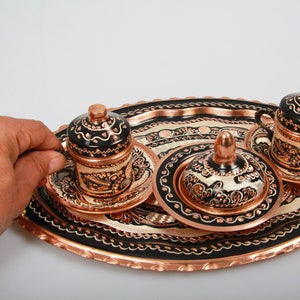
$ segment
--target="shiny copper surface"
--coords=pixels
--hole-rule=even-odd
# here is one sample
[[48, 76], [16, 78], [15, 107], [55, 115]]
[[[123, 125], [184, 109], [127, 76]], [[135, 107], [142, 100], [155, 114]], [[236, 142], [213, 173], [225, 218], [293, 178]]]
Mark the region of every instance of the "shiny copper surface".
[[107, 111], [106, 107], [102, 104], [93, 104], [95, 105], [91, 105], [88, 109], [89, 117], [91, 122], [96, 124], [106, 119], [107, 115]]
[[120, 193], [114, 193], [105, 197], [87, 193], [86, 190], [82, 191], [80, 187], [74, 182], [74, 173], [78, 167], [78, 162], [76, 166], [66, 151], [66, 168], [57, 173], [48, 177], [47, 186], [48, 191], [56, 201], [68, 209], [68, 211], [72, 213], [78, 217], [82, 217], [82, 219], [97, 220], [101, 219], [101, 214], [114, 213], [129, 209], [139, 204], [147, 199], [152, 194], [151, 178], [154, 168], [157, 164], [158, 160], [155, 154], [149, 149], [143, 145], [137, 142], [134, 142], [133, 157], [132, 167], [135, 173], [128, 188], [127, 188]]
[[[207, 214], [223, 216], [242, 214], [246, 212], [250, 211], [254, 209], [258, 206], [262, 204], [269, 190], [269, 183], [266, 177], [264, 177], [265, 183], [263, 190], [257, 195], [251, 199], [252, 200], [245, 204], [236, 205], [235, 207], [224, 208], [220, 208], [212, 206], [199, 205], [199, 204], [192, 200], [190, 196], [183, 185], [183, 171], [192, 158], [185, 160], [175, 172], [174, 181], [174, 185], [176, 193], [180, 196], [183, 202], [188, 203], [186, 204], [196, 210], [202, 211]], [[204, 227], [208, 230], [212, 230], [212, 228], [204, 226], [199, 226], [204, 229]], [[247, 227], [240, 229], [246, 229]]]
[[117, 265], [127, 267], [138, 270], [165, 271], [177, 271], [182, 272], [214, 270], [224, 268], [239, 266], [264, 260], [276, 257], [280, 254], [288, 253], [299, 248], [300, 242], [300, 237], [296, 237], [292, 239], [269, 248], [262, 249], [246, 255], [241, 255], [237, 254], [236, 256], [211, 259], [212, 258], [196, 260], [165, 260], [141, 257], [132, 257], [125, 254], [120, 254], [100, 249], [92, 248], [76, 242], [71, 241], [68, 239], [53, 233], [45, 228], [39, 226], [24, 216], [18, 219], [19, 224], [42, 240], [59, 248], [79, 255], [85, 258], [98, 260], [113, 265]]
[[[97, 221], [87, 220], [88, 215], [76, 216], [47, 193], [47, 189], [38, 189], [24, 214], [18, 220], [19, 224], [41, 239], [58, 247], [85, 257], [102, 261], [108, 263], [138, 269], [144, 269], [156, 271], [181, 271], [210, 270], [246, 264], [275, 257], [279, 254], [290, 252], [298, 248], [300, 244], [298, 230], [300, 230], [300, 205], [298, 200], [300, 196], [300, 189], [295, 185], [288, 183], [279, 190], [284, 191], [281, 197], [281, 206], [269, 215], [265, 222], [247, 230], [228, 232], [212, 232], [196, 229], [180, 223], [162, 209], [155, 198], [151, 196], [140, 205], [130, 210], [114, 214], [103, 214]], [[252, 102], [241, 99], [217, 99], [210, 97], [199, 99], [189, 97], [185, 99], [156, 100], [152, 102], [140, 102], [133, 105], [127, 104], [114, 110], [124, 115], [133, 127], [133, 135], [136, 140], [148, 147], [161, 158], [181, 146], [200, 140], [209, 141], [215, 140], [218, 130], [229, 129], [242, 144], [245, 137], [255, 124], [255, 112], [266, 107], [272, 110], [278, 108], [274, 105], [267, 105], [257, 101]], [[65, 141], [65, 136], [62, 127], [58, 132], [60, 138]], [[257, 142], [257, 133], [248, 138], [252, 142]], [[269, 140], [266, 134], [258, 140]]]
[[227, 131], [221, 131], [218, 135], [215, 142], [214, 147], [214, 152], [213, 159], [214, 163], [218, 164], [219, 165], [228, 166], [234, 164], [236, 161], [236, 153], [235, 155], [236, 147], [236, 143], [231, 133]]
[[[275, 161], [274, 157], [271, 154], [271, 148], [272, 142], [267, 131], [262, 127], [260, 125], [256, 125], [251, 128], [248, 133], [246, 137], [245, 142], [246, 146], [252, 151], [254, 151], [262, 155], [274, 163], [274, 166], [282, 179], [285, 181], [297, 184], [299, 184], [300, 180], [300, 171], [294, 170], [295, 169], [285, 167]], [[273, 122], [267, 124], [268, 127], [273, 128], [274, 124]], [[282, 158], [287, 160], [290, 156], [283, 156]]]
[[112, 156], [106, 157], [104, 157], [100, 159], [91, 157], [87, 159], [87, 158], [80, 155], [79, 155], [75, 152], [69, 147], [68, 146], [68, 150], [67, 150], [74, 159], [76, 161], [77, 161], [82, 164], [92, 167], [99, 167], [104, 166], [117, 164], [120, 161], [122, 161], [122, 158], [127, 157], [132, 151], [134, 141], [131, 141], [128, 147]]
[[[286, 169], [286, 173], [291, 172], [300, 172], [300, 98], [300, 93], [294, 93], [286, 96], [282, 99], [278, 108], [275, 113], [269, 110], [261, 110], [257, 112], [255, 118], [257, 122], [268, 134], [271, 141], [270, 156], [275, 163], [282, 168]], [[273, 120], [274, 125], [271, 130], [269, 126], [265, 124], [261, 117], [264, 115], [269, 115]]]
[[132, 161], [133, 141], [130, 130], [130, 126], [127, 120], [118, 114], [108, 112], [105, 106], [101, 104], [93, 104], [88, 109], [88, 113], [77, 117], [69, 124], [68, 129], [67, 150], [74, 160], [75, 165], [76, 185], [81, 192], [90, 196], [106, 198], [118, 195], [126, 191], [129, 187], [133, 179]]
[[[218, 167], [214, 170], [206, 172], [204, 168], [196, 165], [196, 177], [194, 181], [189, 181], [195, 194], [192, 194], [191, 190], [187, 190], [183, 183], [186, 178], [194, 177], [189, 166], [195, 161], [199, 160], [199, 153], [204, 153], [203, 160], [204, 167], [214, 147], [214, 143], [206, 143], [204, 142], [180, 147], [163, 158], [158, 168], [155, 170], [153, 184], [153, 191], [160, 204], [169, 214], [183, 223], [196, 228], [211, 231], [220, 231], [227, 232], [239, 230], [245, 230], [263, 223], [274, 215], [278, 209], [281, 203], [283, 185], [279, 177], [272, 164], [261, 157], [244, 150], [240, 151], [239, 155], [256, 161], [261, 168], [258, 175], [254, 165], [250, 165], [246, 162], [246, 168], [240, 169], [236, 173], [229, 171], [225, 173], [219, 173]], [[210, 179], [211, 184], [204, 181]], [[251, 191], [249, 196], [245, 193]], [[259, 181], [259, 187], [256, 185]]]

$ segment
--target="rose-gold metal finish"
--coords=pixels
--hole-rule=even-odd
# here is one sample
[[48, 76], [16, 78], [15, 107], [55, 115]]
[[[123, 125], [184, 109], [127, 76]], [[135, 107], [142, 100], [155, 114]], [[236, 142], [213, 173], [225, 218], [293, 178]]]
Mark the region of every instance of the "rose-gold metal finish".
[[127, 190], [131, 184], [133, 175], [132, 168], [132, 160], [133, 140], [131, 136], [129, 124], [126, 119], [117, 114], [110, 113], [108, 114], [105, 106], [101, 104], [93, 104], [88, 109], [88, 114], [83, 115], [78, 117], [72, 121], [68, 128], [67, 150], [74, 160], [75, 164], [76, 185], [81, 192], [90, 196], [107, 198], [115, 196], [120, 194]]
[[164, 271], [178, 271], [182, 272], [215, 270], [218, 269], [244, 265], [276, 257], [280, 254], [289, 253], [299, 248], [300, 244], [300, 237], [297, 237], [279, 245], [253, 252], [246, 255], [240, 255], [238, 254], [234, 256], [211, 259], [187, 260], [164, 260], [152, 258], [134, 257], [124, 254], [120, 254], [107, 251], [86, 246], [57, 235], [31, 221], [24, 216], [22, 216], [18, 219], [18, 223], [28, 231], [33, 233], [37, 237], [46, 242], [64, 250], [71, 252], [86, 258], [98, 260], [113, 265], [117, 265], [139, 270]]
[[70, 155], [74, 158], [74, 160], [78, 162], [92, 167], [95, 166], [95, 167], [99, 166], [112, 165], [118, 163], [123, 158], [128, 156], [132, 151], [134, 142], [131, 142], [128, 147], [112, 156], [102, 158], [95, 158], [91, 157], [87, 159], [88, 158], [79, 155], [73, 151], [68, 146], [68, 151]]
[[226, 131], [221, 131], [218, 135], [214, 145], [214, 148], [215, 152], [213, 156], [213, 160], [216, 164], [226, 166], [232, 165], [236, 160], [236, 153], [235, 155], [236, 147], [236, 143], [233, 136], [230, 132]]
[[188, 225], [196, 228], [210, 231], [225, 232], [250, 229], [268, 220], [277, 210], [281, 202], [282, 184], [278, 174], [269, 162], [243, 148], [239, 148], [238, 158], [244, 168], [239, 168], [235, 171], [230, 170], [222, 172], [221, 165], [211, 166], [210, 161], [215, 143], [207, 143], [203, 142], [180, 147], [163, 158], [160, 165], [155, 171], [153, 183], [153, 191], [156, 198], [164, 209], [173, 217]]
[[[182, 201], [186, 203], [190, 207], [194, 209], [199, 211], [203, 211], [204, 213], [209, 214], [220, 216], [243, 214], [254, 209], [260, 205], [261, 205], [268, 193], [269, 189], [269, 183], [265, 175], [264, 180], [265, 184], [263, 188], [259, 193], [259, 194], [254, 197], [250, 201], [245, 204], [238, 204], [234, 207], [224, 208], [217, 208], [213, 206], [208, 206], [200, 205], [192, 200], [183, 183], [183, 172], [192, 158], [185, 160], [175, 172], [174, 178], [173, 180], [176, 193], [182, 197]], [[200, 225], [202, 229], [213, 230], [216, 229], [210, 226]], [[228, 230], [237, 230], [236, 226]], [[245, 229], [248, 227], [242, 227], [241, 225], [240, 229]], [[187, 222], [183, 219], [181, 219], [182, 222]], [[190, 224], [191, 226], [195, 226], [195, 224]], [[260, 220], [261, 223], [264, 220]], [[224, 230], [224, 228], [221, 229]]]
[[105, 106], [102, 104], [93, 104], [95, 105], [91, 105], [88, 109], [89, 117], [91, 122], [96, 124], [106, 119], [107, 114], [107, 110]]
[[[260, 154], [268, 159], [274, 163], [274, 166], [282, 179], [283, 180], [292, 183], [299, 184], [300, 180], [300, 170], [294, 170], [290, 168], [286, 168], [277, 163], [276, 164], [274, 159], [270, 152], [271, 152], [271, 147], [272, 141], [270, 140], [268, 132], [263, 129], [260, 125], [254, 125], [249, 131], [245, 139], [245, 144], [249, 150], [253, 151]], [[265, 124], [271, 128], [273, 128], [274, 124], [272, 121], [272, 123]], [[288, 157], [285, 158], [288, 159]]]
[[[287, 173], [300, 173], [300, 94], [293, 93], [286, 96], [281, 100], [279, 107], [275, 112], [268, 110], [260, 110], [255, 114], [255, 119], [258, 124], [268, 132], [269, 139], [271, 140], [270, 153], [271, 158], [279, 168], [285, 169]], [[273, 120], [274, 125], [272, 130], [265, 124], [261, 117], [264, 115], [269, 115]]]
[[[88, 258], [99, 260], [111, 264], [124, 266], [137, 269], [144, 269], [156, 271], [187, 271], [216, 269], [246, 264], [275, 257], [279, 254], [287, 253], [300, 247], [300, 238], [297, 234], [298, 223], [290, 224], [300, 218], [299, 205], [294, 199], [299, 198], [299, 194], [293, 185], [287, 184], [281, 197], [283, 205], [277, 210], [268, 215], [268, 220], [254, 228], [229, 233], [221, 232], [213, 233], [184, 226], [173, 225], [172, 217], [166, 213], [152, 212], [143, 216], [139, 215], [143, 210], [136, 210], [109, 216], [103, 215], [92, 223], [92, 231], [81, 218], [86, 219], [87, 215], [75, 216], [48, 195], [46, 200], [36, 192], [26, 211], [17, 219], [20, 225], [41, 239], [55, 246]], [[133, 136], [149, 147], [162, 158], [171, 150], [188, 143], [193, 139], [176, 140], [180, 135], [189, 134], [196, 130], [205, 141], [214, 141], [216, 128], [231, 128], [231, 131], [240, 132], [234, 136], [241, 136], [240, 141], [244, 141], [244, 136], [254, 124], [254, 117], [258, 107], [265, 107], [258, 101], [246, 101], [242, 102], [231, 99], [207, 97], [201, 99], [199, 106], [195, 106], [191, 97], [184, 99], [180, 98], [169, 100], [156, 99], [152, 102], [141, 101], [135, 104], [126, 104], [121, 107], [107, 111], [118, 110], [124, 114], [131, 125], [136, 126], [133, 131]], [[100, 245], [104, 240], [105, 248], [91, 246], [85, 243], [85, 237], [93, 239]], [[148, 257], [146, 252], [154, 250], [164, 256], [158, 258]], [[158, 207], [157, 199], [150, 196], [147, 201]], [[143, 122], [149, 120], [153, 123], [142, 126], [137, 126]], [[186, 118], [191, 116], [196, 119], [194, 124]], [[105, 230], [99, 234], [96, 230], [98, 226]], [[164, 258], [174, 254], [179, 256], [171, 259]], [[212, 243], [217, 237], [221, 237], [220, 242]], [[236, 255], [227, 255], [233, 248]], [[123, 243], [127, 238], [131, 241], [128, 245]], [[225, 116], [232, 119], [223, 119], [218, 116]], [[221, 252], [222, 256], [216, 259], [216, 255]], [[120, 223], [116, 217], [124, 218]], [[189, 258], [196, 253], [196, 259]], [[278, 189], [283, 191], [283, 185]], [[134, 221], [142, 222], [136, 225]], [[292, 238], [290, 232], [295, 233]], [[163, 242], [157, 241], [161, 237]], [[263, 135], [263, 140], [268, 138]], [[286, 224], [280, 227], [280, 223]], [[94, 229], [96, 233], [92, 236]]]
[[[250, 117], [254, 117], [255, 111], [244, 109], [239, 110], [219, 108], [213, 107], [197, 107], [193, 108], [184, 108], [179, 110], [165, 109], [155, 109], [148, 112], [130, 117], [128, 117], [128, 121], [133, 125], [139, 124], [145, 120], [161, 117], [181, 117], [188, 116], [196, 114], [199, 115], [206, 114], [210, 114], [221, 115], [230, 117], [234, 116], [235, 117], [242, 117], [246, 116]], [[182, 100], [181, 98], [177, 100]]]
[[[133, 166], [136, 173], [141, 172], [145, 172], [141, 178], [130, 178], [131, 182], [130, 186], [121, 193], [115, 193], [105, 197], [101, 196], [96, 197], [94, 194], [90, 194], [86, 191], [82, 191], [78, 185], [74, 186], [68, 172], [64, 173], [64, 170], [48, 177], [47, 186], [48, 191], [56, 201], [65, 207], [71, 213], [78, 217], [85, 219], [97, 221], [101, 220], [103, 214], [120, 212], [132, 208], [145, 201], [152, 193], [151, 177], [155, 166], [158, 164], [158, 158], [151, 150], [142, 144], [134, 141], [132, 152], [133, 152]], [[71, 161], [69, 156], [66, 156], [66, 169], [71, 170], [75, 164]], [[149, 165], [148, 170], [142, 170], [143, 165]], [[57, 184], [57, 176], [64, 178]], [[66, 149], [64, 142], [63, 144], [64, 148]]]

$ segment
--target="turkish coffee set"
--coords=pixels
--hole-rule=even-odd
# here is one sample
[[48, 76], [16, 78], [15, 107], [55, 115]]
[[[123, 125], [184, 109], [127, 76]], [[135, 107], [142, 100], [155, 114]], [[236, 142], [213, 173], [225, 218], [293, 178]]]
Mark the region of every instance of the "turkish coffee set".
[[42, 239], [56, 246], [89, 258], [138, 269], [185, 271], [214, 269], [249, 263], [268, 258], [296, 249], [299, 245], [300, 227], [300, 135], [300, 94], [289, 94], [282, 99], [279, 106], [240, 99], [193, 98], [160, 100], [139, 103], [108, 110], [103, 104], [95, 104], [89, 107], [88, 112], [76, 118], [68, 125], [62, 127], [55, 133], [61, 142], [66, 161], [66, 168], [48, 177], [46, 186], [37, 188], [30, 203], [18, 221], [25, 228]]

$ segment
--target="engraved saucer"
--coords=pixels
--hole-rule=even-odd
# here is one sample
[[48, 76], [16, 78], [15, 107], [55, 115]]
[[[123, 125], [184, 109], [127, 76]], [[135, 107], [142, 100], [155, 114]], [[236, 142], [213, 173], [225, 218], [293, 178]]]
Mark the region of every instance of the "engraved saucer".
[[215, 142], [202, 142], [190, 144], [176, 149], [162, 160], [153, 177], [153, 192], [161, 206], [172, 216], [182, 222], [195, 228], [212, 231], [233, 231], [247, 229], [258, 225], [271, 218], [279, 208], [281, 202], [283, 187], [282, 182], [272, 163], [257, 154], [236, 145], [232, 135], [221, 132]]
[[147, 199], [152, 193], [152, 184], [151, 182], [154, 169], [158, 161], [156, 154], [152, 152], [149, 148], [138, 142], [134, 141], [132, 156], [133, 179], [129, 188], [120, 194], [108, 197], [99, 197], [91, 196], [81, 191], [76, 183], [75, 174], [75, 166], [72, 158], [66, 149], [66, 141], [63, 141], [62, 144], [65, 150], [63, 153], [66, 158], [66, 164], [64, 169], [48, 177], [46, 186], [48, 191], [56, 201], [65, 207], [71, 213], [84, 219], [96, 220], [104, 214], [120, 212], [134, 207]]
[[[299, 185], [300, 179], [300, 172], [289, 170], [275, 163], [270, 153], [271, 141], [268, 133], [264, 128], [259, 125], [254, 125], [249, 131], [246, 136], [245, 141], [246, 146], [249, 150], [259, 154], [265, 158], [273, 162], [276, 169], [282, 180], [287, 181], [293, 183], [298, 183]], [[272, 130], [274, 123], [271, 123], [266, 125]]]

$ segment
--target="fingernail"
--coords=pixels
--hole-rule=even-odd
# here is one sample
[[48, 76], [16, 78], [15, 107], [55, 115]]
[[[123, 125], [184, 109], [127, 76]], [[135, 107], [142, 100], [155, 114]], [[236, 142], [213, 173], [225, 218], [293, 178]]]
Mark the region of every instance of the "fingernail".
[[60, 170], [64, 167], [65, 164], [65, 160], [64, 156], [60, 155], [52, 159], [49, 164], [48, 174], [51, 174], [56, 172]]

